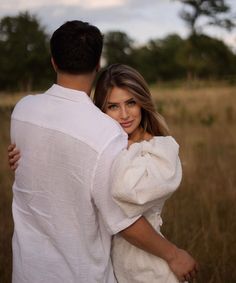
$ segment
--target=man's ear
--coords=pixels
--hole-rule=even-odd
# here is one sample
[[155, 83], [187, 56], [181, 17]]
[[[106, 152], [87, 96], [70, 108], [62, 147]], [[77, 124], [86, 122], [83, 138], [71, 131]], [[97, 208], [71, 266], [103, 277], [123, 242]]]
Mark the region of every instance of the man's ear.
[[100, 60], [95, 69], [97, 73], [100, 69], [101, 67]]
[[52, 56], [51, 58], [51, 63], [55, 72], [57, 72], [58, 69], [56, 64]]

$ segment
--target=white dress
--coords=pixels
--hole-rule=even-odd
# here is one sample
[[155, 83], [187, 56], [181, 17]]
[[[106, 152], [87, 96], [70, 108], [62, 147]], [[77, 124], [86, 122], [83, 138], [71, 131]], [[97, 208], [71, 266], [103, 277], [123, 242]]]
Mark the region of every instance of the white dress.
[[[178, 187], [181, 181], [182, 175], [182, 169], [178, 154], [179, 146], [171, 136], [166, 137], [155, 137], [150, 140], [132, 144], [128, 149], [123, 151], [115, 162], [113, 169], [115, 174], [113, 179], [112, 194], [114, 199], [126, 214], [130, 217], [144, 215], [154, 228], [160, 233], [160, 227], [162, 224], [161, 213], [164, 203]], [[175, 283], [179, 282], [165, 261], [160, 258], [150, 254], [130, 244], [119, 235], [115, 235], [113, 239], [112, 248], [112, 258], [114, 270], [118, 283], [150, 283], [154, 282], [161, 283]]]

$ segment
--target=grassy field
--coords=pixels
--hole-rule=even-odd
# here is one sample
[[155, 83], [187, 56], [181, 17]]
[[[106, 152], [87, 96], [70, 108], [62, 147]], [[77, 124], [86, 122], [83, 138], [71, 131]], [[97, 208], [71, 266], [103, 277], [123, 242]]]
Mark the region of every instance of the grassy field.
[[[167, 203], [163, 213], [164, 223], [162, 230], [167, 237], [181, 247], [188, 250], [199, 261], [201, 269], [196, 282], [205, 283], [236, 283], [236, 271], [235, 267], [236, 259], [236, 207], [235, 203], [236, 197], [236, 176], [235, 172], [236, 160], [236, 87], [223, 85], [211, 86], [191, 85], [175, 87], [156, 86], [151, 89], [159, 110], [165, 117], [170, 127], [172, 133], [180, 145], [180, 153], [183, 169], [183, 180], [179, 189]], [[9, 119], [12, 105], [18, 100], [19, 96], [12, 97], [0, 95], [0, 121], [1, 125], [0, 138], [1, 143], [0, 148], [1, 161], [0, 166], [0, 186], [1, 190], [0, 205], [0, 282], [9, 283], [11, 274], [11, 242], [12, 230], [11, 203], [12, 199], [11, 188], [13, 174], [8, 170], [6, 149], [9, 142]]]

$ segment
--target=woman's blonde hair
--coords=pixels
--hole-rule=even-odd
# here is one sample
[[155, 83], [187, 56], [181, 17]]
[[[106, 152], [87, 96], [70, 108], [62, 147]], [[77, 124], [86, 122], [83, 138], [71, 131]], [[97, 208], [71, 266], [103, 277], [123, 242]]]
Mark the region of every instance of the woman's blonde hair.
[[142, 114], [141, 125], [143, 129], [149, 133], [154, 136], [165, 136], [169, 135], [169, 130], [167, 125], [164, 119], [156, 110], [153, 102], [151, 96], [148, 86], [141, 74], [133, 68], [123, 64], [113, 64], [108, 67], [102, 71], [98, 79], [95, 90], [94, 95], [94, 104], [104, 112], [106, 111], [106, 107], [109, 95], [113, 88], [116, 87], [127, 90], [129, 92], [134, 95], [136, 101], [141, 107]]

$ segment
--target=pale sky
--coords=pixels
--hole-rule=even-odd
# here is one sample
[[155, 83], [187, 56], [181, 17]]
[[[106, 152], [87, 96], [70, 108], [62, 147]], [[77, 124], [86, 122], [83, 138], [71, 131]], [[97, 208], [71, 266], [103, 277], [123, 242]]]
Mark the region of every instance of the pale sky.
[[[66, 21], [78, 19], [88, 22], [97, 26], [104, 33], [108, 31], [122, 31], [126, 33], [139, 44], [145, 43], [151, 39], [160, 39], [171, 33], [176, 33], [183, 37], [187, 37], [188, 30], [183, 21], [178, 15], [183, 6], [179, 1], [171, 0], [80, 0], [42, 0], [38, 1], [20, 0], [1, 0], [0, 7], [0, 17], [17, 15], [19, 12], [28, 11], [36, 15], [49, 34]], [[212, 27], [204, 30], [205, 33], [223, 40], [236, 51], [236, 28], [231, 32], [227, 32], [221, 29]], [[236, 16], [236, 0], [226, 0], [226, 3], [230, 5], [232, 11]]]

